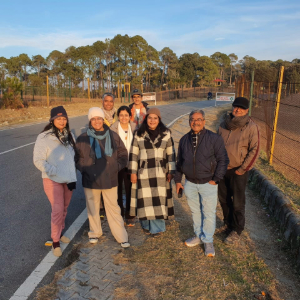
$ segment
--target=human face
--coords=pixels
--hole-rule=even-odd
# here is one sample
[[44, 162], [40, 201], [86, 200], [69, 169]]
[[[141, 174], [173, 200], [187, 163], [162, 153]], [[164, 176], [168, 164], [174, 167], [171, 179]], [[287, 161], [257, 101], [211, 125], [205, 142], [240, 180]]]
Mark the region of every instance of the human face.
[[190, 121], [189, 119], [191, 129], [197, 134], [198, 133], [204, 128], [205, 124], [205, 120], [202, 115], [201, 113], [196, 113], [191, 116]]
[[147, 124], [150, 130], [155, 130], [157, 127], [160, 121], [158, 116], [155, 114], [149, 114], [147, 118]]
[[103, 131], [104, 129], [103, 127], [104, 121], [102, 117], [98, 117], [96, 116], [92, 118], [91, 117], [90, 121], [93, 128], [97, 131]]
[[109, 96], [106, 96], [103, 101], [103, 108], [107, 111], [108, 111], [112, 110], [114, 106], [114, 102], [113, 97]]
[[58, 130], [62, 132], [65, 127], [66, 127], [67, 123], [67, 118], [65, 117], [57, 117], [59, 118], [55, 118], [53, 122], [55, 127], [59, 129]]
[[249, 109], [245, 109], [240, 107], [234, 106], [232, 108], [232, 114], [234, 117], [238, 117], [245, 116], [247, 114], [248, 114]]
[[136, 94], [132, 96], [132, 98], [134, 102], [135, 105], [140, 105], [142, 101], [142, 96], [137, 94]]
[[123, 111], [120, 111], [119, 115], [119, 119], [120, 123], [125, 125], [129, 123], [130, 119], [130, 117], [127, 111], [125, 110], [121, 110]]

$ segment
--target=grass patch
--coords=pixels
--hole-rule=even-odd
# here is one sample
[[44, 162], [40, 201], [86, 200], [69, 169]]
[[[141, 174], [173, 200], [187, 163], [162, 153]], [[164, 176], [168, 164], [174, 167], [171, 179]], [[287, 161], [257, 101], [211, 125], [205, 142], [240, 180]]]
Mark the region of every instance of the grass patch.
[[275, 288], [276, 282], [273, 276], [264, 262], [256, 256], [250, 244], [246, 241], [236, 248], [231, 248], [222, 243], [222, 237], [216, 236], [215, 240], [216, 258], [205, 258], [203, 247], [188, 248], [183, 244], [184, 239], [192, 235], [193, 231], [190, 223], [181, 224], [176, 221], [171, 221], [167, 227], [167, 232], [160, 238], [148, 238], [142, 246], [136, 247], [133, 251], [123, 253], [131, 263], [127, 265], [133, 273], [122, 280], [121, 286], [126, 287], [126, 294], [124, 289], [116, 289], [115, 295], [116, 299], [239, 299], [250, 299], [264, 291], [270, 291]]
[[277, 171], [270, 165], [269, 164], [266, 153], [263, 151], [261, 151], [260, 156], [257, 161], [255, 167], [265, 175], [271, 180], [272, 180], [277, 187], [282, 190], [282, 191], [289, 199], [294, 210], [298, 213], [300, 213], [300, 186], [295, 184], [290, 181], [281, 173]]

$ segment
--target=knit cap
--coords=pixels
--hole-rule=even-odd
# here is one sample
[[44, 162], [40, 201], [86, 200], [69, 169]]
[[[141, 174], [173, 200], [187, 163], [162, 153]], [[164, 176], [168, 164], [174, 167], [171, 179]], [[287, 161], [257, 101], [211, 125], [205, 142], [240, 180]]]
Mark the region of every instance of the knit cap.
[[59, 117], [66, 117], [68, 119], [67, 113], [63, 106], [57, 106], [59, 107], [55, 107], [51, 109], [50, 116], [50, 120], [49, 120], [50, 122]]
[[161, 118], [161, 114], [159, 109], [154, 107], [152, 108], [151, 108], [148, 110], [146, 115], [152, 114], [156, 114], [159, 118]]
[[102, 109], [98, 107], [93, 107], [89, 109], [88, 116], [89, 121], [94, 117], [100, 117], [104, 119], [105, 119], [105, 117], [104, 113]]

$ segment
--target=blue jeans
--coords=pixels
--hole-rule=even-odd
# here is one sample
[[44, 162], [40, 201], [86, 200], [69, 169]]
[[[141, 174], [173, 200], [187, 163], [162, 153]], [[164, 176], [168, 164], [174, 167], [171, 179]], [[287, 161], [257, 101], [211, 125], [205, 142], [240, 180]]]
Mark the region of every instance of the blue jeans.
[[155, 234], [161, 232], [165, 232], [166, 229], [165, 224], [165, 220], [163, 219], [157, 219], [153, 220], [140, 220], [142, 228], [150, 231], [151, 234]]
[[195, 235], [201, 239], [203, 243], [212, 243], [216, 225], [216, 217], [217, 195], [217, 185], [210, 185], [209, 183], [203, 184], [195, 184], [187, 180], [186, 181], [184, 187], [184, 192], [186, 196], [188, 204], [191, 210], [192, 214], [193, 224]]

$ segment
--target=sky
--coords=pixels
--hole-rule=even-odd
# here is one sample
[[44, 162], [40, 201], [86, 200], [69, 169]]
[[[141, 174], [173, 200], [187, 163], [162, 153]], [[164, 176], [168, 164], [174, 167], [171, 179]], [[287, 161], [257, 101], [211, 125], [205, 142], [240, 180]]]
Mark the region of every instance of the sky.
[[260, 60], [274, 60], [281, 59], [290, 61], [296, 58], [300, 58], [300, 0], [277, 1], [251, 0], [228, 1], [218, 0], [205, 1], [179, 0], [124, 1], [114, 0], [107, 1], [95, 0], [49, 0], [45, 1], [21, 0], [8, 1], [0, 0], [0, 56], [8, 58], [24, 53], [30, 56], [40, 54], [45, 57], [53, 50], [63, 51], [70, 46], [80, 46], [91, 45], [98, 40], [112, 39], [117, 34], [133, 36], [140, 35], [152, 46], [159, 51], [165, 47], [171, 48], [179, 57], [184, 53], [191, 53], [198, 52], [201, 56], [205, 55], [209, 56], [216, 52], [221, 52], [226, 54], [235, 53], [241, 60], [246, 54]]

